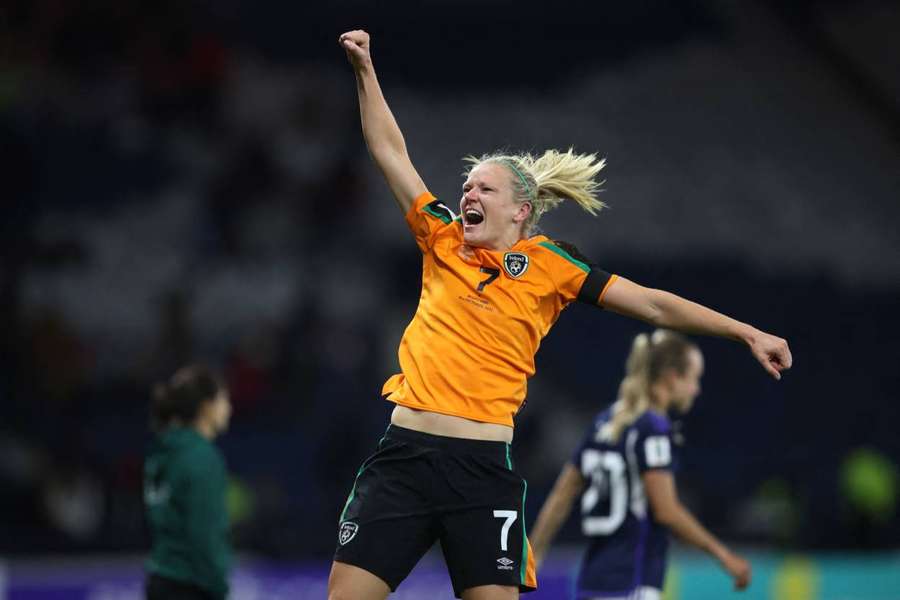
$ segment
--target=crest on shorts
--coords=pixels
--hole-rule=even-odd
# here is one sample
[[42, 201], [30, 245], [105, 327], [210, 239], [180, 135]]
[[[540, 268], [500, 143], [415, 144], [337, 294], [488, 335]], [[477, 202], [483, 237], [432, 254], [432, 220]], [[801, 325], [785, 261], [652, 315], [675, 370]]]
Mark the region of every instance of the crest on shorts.
[[349, 521], [346, 521], [341, 524], [339, 532], [339, 542], [342, 546], [345, 545], [353, 539], [358, 531], [359, 528], [357, 524]]
[[520, 278], [527, 270], [529, 263], [529, 259], [526, 254], [515, 252], [507, 252], [504, 256], [503, 261], [504, 267], [509, 276], [515, 279]]

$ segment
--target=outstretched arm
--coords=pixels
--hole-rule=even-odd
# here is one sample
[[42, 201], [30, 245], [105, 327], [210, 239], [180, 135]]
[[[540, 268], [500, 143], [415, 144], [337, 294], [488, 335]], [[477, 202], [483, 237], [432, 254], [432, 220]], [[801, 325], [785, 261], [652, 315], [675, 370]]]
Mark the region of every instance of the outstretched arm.
[[574, 500], [579, 496], [584, 489], [586, 482], [579, 471], [572, 464], [567, 463], [560, 474], [550, 494], [540, 510], [536, 521], [529, 537], [534, 553], [536, 568], [540, 566], [545, 557], [554, 538], [560, 528], [565, 522], [571, 512]]
[[384, 98], [374, 70], [370, 53], [370, 35], [364, 31], [357, 30], [343, 33], [339, 39], [339, 43], [345, 50], [355, 72], [363, 133], [371, 156], [383, 174], [402, 211], [406, 215], [414, 199], [427, 190], [423, 182], [410, 161], [403, 136]]
[[644, 287], [619, 276], [603, 296], [602, 305], [613, 312], [645, 321], [657, 327], [669, 328], [692, 334], [701, 334], [728, 338], [746, 344], [754, 356], [773, 377], [780, 380], [782, 371], [789, 369], [792, 364], [792, 357], [787, 342], [783, 339], [761, 331], [749, 325], [668, 292]]
[[707, 552], [718, 560], [723, 568], [734, 580], [735, 589], [744, 589], [749, 585], [751, 577], [750, 564], [743, 558], [733, 553], [704, 527], [680, 502], [675, 491], [674, 477], [671, 472], [662, 470], [651, 470], [644, 473], [642, 477], [654, 520], [666, 527], [685, 542]]

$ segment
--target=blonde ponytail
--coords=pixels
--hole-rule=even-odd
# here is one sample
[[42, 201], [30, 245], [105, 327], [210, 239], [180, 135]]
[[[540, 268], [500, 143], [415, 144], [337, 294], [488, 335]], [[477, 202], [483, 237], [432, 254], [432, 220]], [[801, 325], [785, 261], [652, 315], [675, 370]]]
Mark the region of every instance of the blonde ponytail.
[[600, 435], [603, 439], [614, 443], [618, 441], [623, 431], [651, 407], [652, 399], [651, 387], [667, 369], [673, 369], [680, 374], [687, 370], [688, 358], [688, 350], [695, 347], [688, 339], [677, 333], [659, 328], [650, 335], [643, 333], [635, 337], [630, 353], [626, 361], [626, 374], [620, 384], [617, 400], [613, 405], [611, 418], [601, 429]]
[[593, 179], [605, 167], [605, 159], [598, 159], [596, 154], [577, 154], [570, 148], [566, 153], [548, 149], [540, 157], [529, 154], [506, 154], [499, 152], [484, 155], [480, 157], [468, 156], [463, 160], [471, 165], [465, 172], [466, 177], [476, 166], [489, 162], [504, 165], [511, 172], [515, 199], [519, 202], [529, 202], [532, 206], [531, 214], [524, 224], [525, 234], [529, 236], [543, 214], [556, 207], [565, 199], [570, 199], [591, 215], [595, 215], [607, 205], [596, 197], [603, 182]]
[[651, 344], [649, 334], [643, 333], [635, 337], [630, 353], [626, 362], [626, 374], [620, 383], [617, 399], [613, 405], [611, 419], [601, 428], [601, 437], [614, 443], [619, 439], [623, 430], [634, 422], [649, 408], [650, 392], [650, 382], [648, 377], [647, 368]]

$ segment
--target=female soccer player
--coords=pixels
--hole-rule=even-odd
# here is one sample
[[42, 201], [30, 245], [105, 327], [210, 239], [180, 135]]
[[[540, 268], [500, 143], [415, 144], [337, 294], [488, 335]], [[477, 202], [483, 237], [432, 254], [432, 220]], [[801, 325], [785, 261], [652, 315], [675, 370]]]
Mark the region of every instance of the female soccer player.
[[711, 554], [733, 578], [737, 589], [744, 589], [750, 582], [750, 567], [746, 560], [734, 554], [703, 527], [679, 501], [676, 494], [673, 473], [677, 464], [668, 413], [672, 411], [686, 415], [699, 392], [704, 363], [700, 350], [681, 335], [658, 329], [652, 336], [641, 334], [635, 338], [616, 403], [598, 415], [561, 474], [540, 512], [531, 535], [536, 563], [540, 565], [555, 535], [570, 513], [575, 498], [581, 494], [582, 531], [591, 541], [577, 578], [576, 598], [602, 598], [606, 600], [660, 600], [666, 568], [669, 529], [687, 542]]
[[383, 174], [423, 255], [422, 291], [417, 311], [398, 348], [402, 373], [386, 381], [383, 392], [395, 405], [389, 426], [375, 453], [363, 463], [339, 520], [338, 544], [329, 582], [330, 599], [382, 599], [397, 587], [436, 539], [440, 541], [456, 595], [467, 600], [509, 599], [537, 586], [524, 526], [525, 481], [513, 470], [508, 446], [513, 437], [513, 418], [525, 400], [527, 379], [534, 373], [534, 356], [539, 344], [566, 305], [577, 299], [666, 328], [727, 337], [745, 343], [760, 363], [776, 378], [792, 363], [786, 341], [667, 292], [646, 288], [592, 266], [570, 246], [533, 233], [540, 215], [568, 198], [593, 215], [602, 208], [594, 178], [604, 164], [594, 156], [549, 150], [541, 156], [495, 154], [473, 159], [462, 189], [458, 215], [430, 194], [410, 161], [402, 135], [384, 99], [371, 60], [368, 33], [351, 30], [338, 38], [355, 71], [363, 133], [371, 155]]
[[152, 425], [156, 435], [145, 461], [144, 494], [147, 517], [152, 537], [152, 550], [146, 565], [147, 572], [146, 593], [148, 600], [208, 600], [225, 598], [228, 591], [227, 577], [231, 558], [225, 501], [227, 474], [223, 456], [211, 441], [227, 429], [231, 413], [229, 394], [217, 378], [203, 367], [180, 368], [167, 383], [156, 388], [152, 408]]

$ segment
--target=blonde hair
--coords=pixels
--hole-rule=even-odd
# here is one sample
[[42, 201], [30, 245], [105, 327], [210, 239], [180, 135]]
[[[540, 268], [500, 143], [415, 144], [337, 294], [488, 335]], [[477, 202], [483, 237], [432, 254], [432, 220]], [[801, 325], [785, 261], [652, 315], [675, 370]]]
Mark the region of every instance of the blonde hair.
[[557, 206], [565, 199], [572, 200], [593, 216], [608, 206], [596, 197], [603, 182], [593, 179], [605, 167], [605, 159], [598, 159], [596, 154], [576, 154], [572, 147], [565, 152], [548, 150], [538, 157], [529, 153], [519, 154], [496, 152], [477, 157], [470, 155], [463, 160], [470, 165], [463, 174], [467, 177], [475, 167], [488, 163], [502, 164], [511, 172], [515, 200], [520, 203], [529, 202], [533, 209], [524, 224], [524, 233], [529, 236], [542, 215]]
[[626, 428], [632, 424], [652, 406], [651, 386], [669, 369], [673, 369], [680, 374], [684, 373], [688, 365], [688, 351], [697, 347], [685, 337], [669, 330], [659, 329], [650, 335], [643, 333], [635, 337], [631, 350], [626, 362], [626, 373], [619, 387], [618, 398], [612, 407], [612, 418], [601, 428], [600, 435], [603, 439], [616, 442]]

